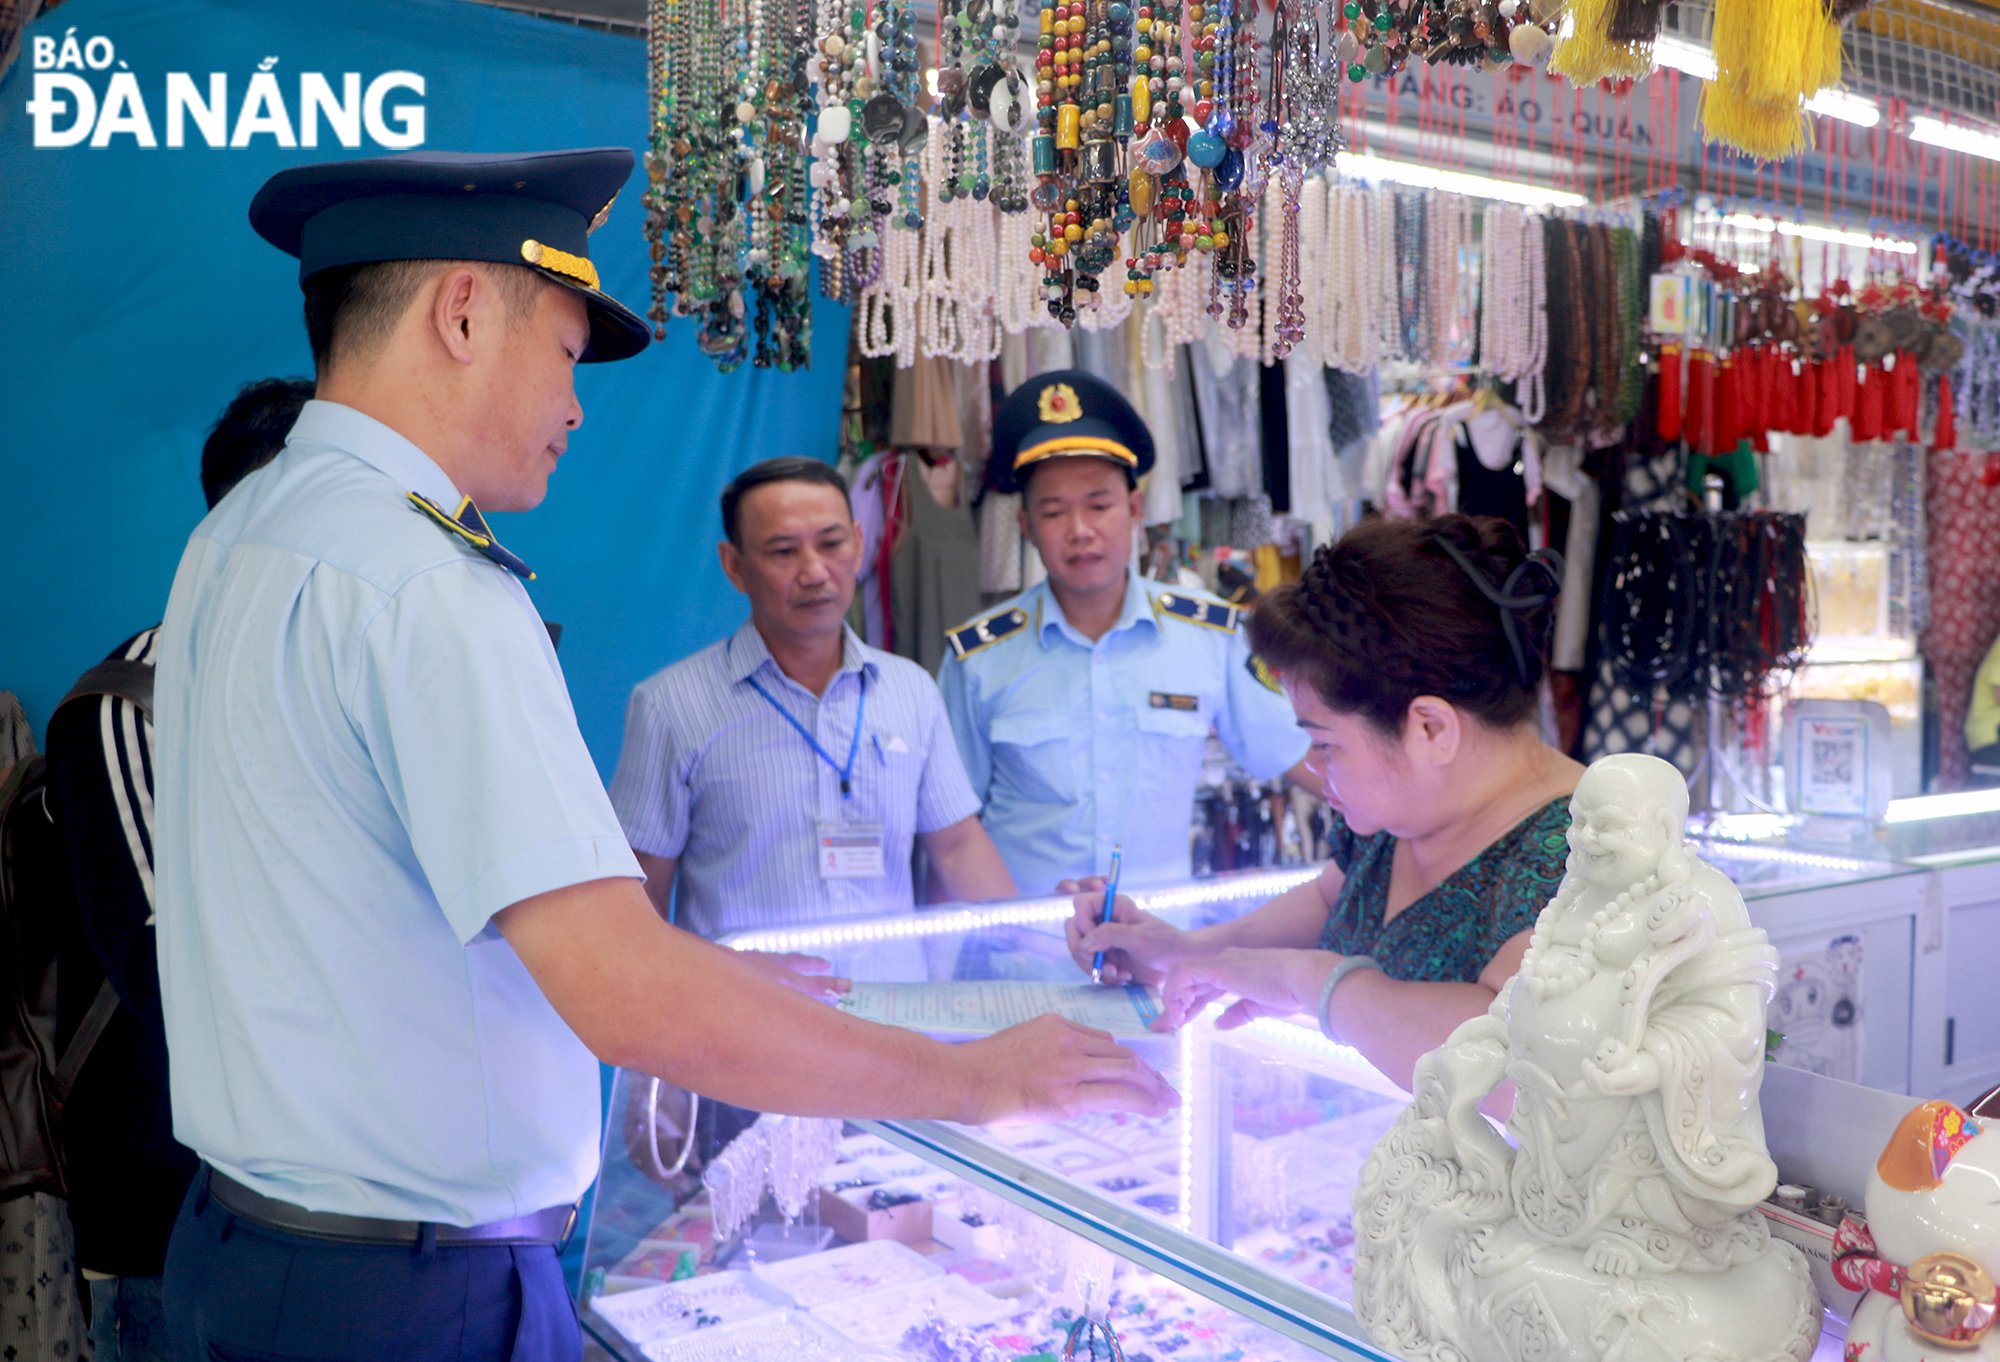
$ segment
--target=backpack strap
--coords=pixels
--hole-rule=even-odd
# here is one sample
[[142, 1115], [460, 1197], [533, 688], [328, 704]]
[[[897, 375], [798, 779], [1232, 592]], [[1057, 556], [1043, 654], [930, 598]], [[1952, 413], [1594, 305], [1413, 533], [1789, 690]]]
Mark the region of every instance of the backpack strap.
[[58, 710], [72, 701], [94, 695], [108, 695], [125, 699], [139, 708], [149, 719], [152, 715], [154, 666], [150, 663], [115, 657], [87, 670], [57, 705]]
[[[54, 708], [59, 710], [73, 701], [99, 695], [125, 699], [151, 719], [155, 669], [152, 663], [114, 657], [87, 670]], [[108, 978], [102, 984], [65, 1050], [53, 1076], [52, 1095], [58, 1108], [64, 1103], [88, 1058], [122, 1004]]]
[[58, 1107], [65, 1103], [85, 1062], [122, 1004], [108, 978], [103, 983], [65, 1050], [53, 1078], [53, 1096]]

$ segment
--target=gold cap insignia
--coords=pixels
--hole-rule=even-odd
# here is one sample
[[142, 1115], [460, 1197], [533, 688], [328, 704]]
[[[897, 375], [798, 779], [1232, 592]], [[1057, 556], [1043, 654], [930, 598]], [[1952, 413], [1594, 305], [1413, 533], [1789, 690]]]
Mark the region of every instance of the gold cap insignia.
[[579, 283], [592, 290], [600, 289], [598, 272], [590, 260], [530, 239], [522, 242], [521, 255], [528, 264], [540, 267]]
[[587, 235], [596, 231], [604, 224], [618, 198], [619, 194], [615, 193], [591, 219], [586, 229]]
[[1084, 414], [1075, 390], [1070, 384], [1051, 384], [1042, 391], [1039, 398], [1038, 412], [1041, 422], [1049, 424], [1065, 424], [1078, 419]]

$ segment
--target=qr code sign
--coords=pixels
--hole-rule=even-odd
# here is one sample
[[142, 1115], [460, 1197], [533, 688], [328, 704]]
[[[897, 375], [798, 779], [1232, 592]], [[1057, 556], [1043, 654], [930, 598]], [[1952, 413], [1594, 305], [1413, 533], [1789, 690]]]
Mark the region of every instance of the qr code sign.
[[1811, 779], [1816, 784], [1835, 785], [1849, 785], [1855, 780], [1855, 744], [1846, 735], [1834, 738], [1813, 738], [1810, 742]]

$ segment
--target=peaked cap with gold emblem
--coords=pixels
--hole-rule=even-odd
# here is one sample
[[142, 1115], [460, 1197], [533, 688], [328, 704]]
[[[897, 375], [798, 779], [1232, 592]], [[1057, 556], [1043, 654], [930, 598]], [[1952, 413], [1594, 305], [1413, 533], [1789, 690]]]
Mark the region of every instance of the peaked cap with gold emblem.
[[1035, 465], [1056, 457], [1095, 457], [1118, 464], [1133, 482], [1150, 470], [1155, 459], [1152, 438], [1143, 420], [1116, 389], [1088, 372], [1065, 370], [1038, 374], [1012, 391], [995, 414], [993, 455], [988, 465], [993, 487], [1002, 492], [1020, 492]]
[[581, 296], [589, 313], [590, 335], [582, 361], [606, 361], [629, 357], [645, 347], [651, 336], [645, 321], [602, 291], [588, 251], [588, 236], [600, 225], [635, 166], [631, 150], [614, 147], [513, 155], [428, 152], [300, 166], [281, 171], [264, 184], [250, 205], [250, 224], [266, 241], [300, 260], [300, 282], [329, 269], [400, 260], [466, 260], [522, 266]]

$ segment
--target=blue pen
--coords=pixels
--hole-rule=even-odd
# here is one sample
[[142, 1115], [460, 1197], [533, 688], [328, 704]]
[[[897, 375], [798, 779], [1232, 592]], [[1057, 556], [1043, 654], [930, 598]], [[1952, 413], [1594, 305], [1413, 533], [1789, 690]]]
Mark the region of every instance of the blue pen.
[[[1114, 905], [1118, 889], [1122, 859], [1122, 843], [1114, 846], [1100, 921], [1102, 925], [1109, 925], [1113, 920]], [[1105, 952], [1101, 949], [1094, 954], [1092, 969], [1092, 980], [1094, 984], [1101, 982], [1101, 974], [1105, 960]]]

